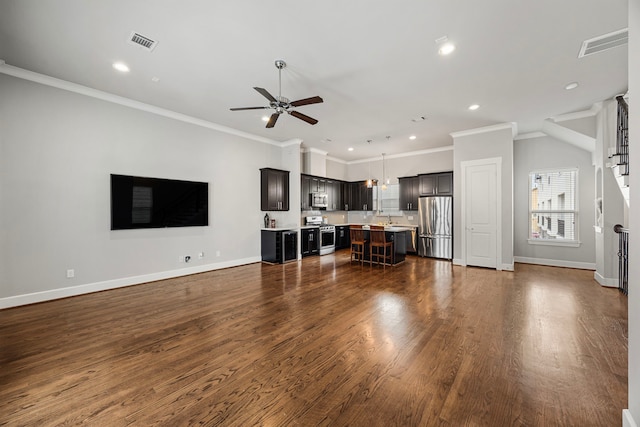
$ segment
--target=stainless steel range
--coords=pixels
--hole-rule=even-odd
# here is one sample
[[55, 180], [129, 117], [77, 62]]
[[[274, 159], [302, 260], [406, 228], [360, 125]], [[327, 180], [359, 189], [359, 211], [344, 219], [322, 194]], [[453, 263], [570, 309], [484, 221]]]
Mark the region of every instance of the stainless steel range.
[[322, 216], [310, 216], [305, 218], [306, 225], [318, 225], [320, 230], [320, 245], [319, 254], [324, 255], [329, 254], [335, 252], [335, 244], [336, 236], [335, 225], [325, 224], [324, 225]]

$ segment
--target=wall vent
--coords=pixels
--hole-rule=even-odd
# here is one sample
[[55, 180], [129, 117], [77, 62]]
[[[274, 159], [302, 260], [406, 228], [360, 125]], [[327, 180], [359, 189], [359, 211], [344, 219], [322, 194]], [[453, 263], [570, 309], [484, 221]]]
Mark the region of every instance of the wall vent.
[[578, 58], [581, 58], [592, 54], [597, 53], [620, 46], [624, 45], [628, 43], [628, 28], [606, 34], [584, 41], [579, 53]]
[[142, 48], [148, 51], [152, 51], [156, 46], [158, 42], [148, 37], [144, 36], [139, 33], [132, 31], [128, 40], [128, 43]]

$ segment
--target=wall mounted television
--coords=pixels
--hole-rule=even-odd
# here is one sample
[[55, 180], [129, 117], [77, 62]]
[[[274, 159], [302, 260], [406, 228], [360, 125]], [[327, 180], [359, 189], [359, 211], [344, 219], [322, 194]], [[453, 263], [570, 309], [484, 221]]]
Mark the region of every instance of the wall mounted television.
[[208, 183], [177, 180], [111, 174], [111, 230], [203, 226], [208, 226]]

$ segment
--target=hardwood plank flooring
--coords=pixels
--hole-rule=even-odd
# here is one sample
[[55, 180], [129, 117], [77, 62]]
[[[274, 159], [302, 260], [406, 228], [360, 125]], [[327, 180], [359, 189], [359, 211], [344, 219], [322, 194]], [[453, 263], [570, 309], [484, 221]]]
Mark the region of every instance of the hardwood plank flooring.
[[445, 261], [413, 257], [395, 268], [364, 267], [350, 262], [348, 250], [331, 255], [305, 258], [302, 262], [280, 265], [254, 264], [0, 311], [0, 425], [19, 426], [79, 425], [112, 426], [189, 425], [262, 426], [618, 426], [627, 403], [627, 300], [616, 290], [599, 287], [590, 271], [517, 264], [514, 272], [459, 267]]

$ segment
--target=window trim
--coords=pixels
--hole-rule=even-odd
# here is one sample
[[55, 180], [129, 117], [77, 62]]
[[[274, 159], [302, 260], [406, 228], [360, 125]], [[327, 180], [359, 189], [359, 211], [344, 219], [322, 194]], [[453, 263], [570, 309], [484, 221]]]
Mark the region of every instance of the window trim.
[[[531, 170], [527, 175], [527, 195], [528, 199], [527, 240], [528, 244], [537, 245], [562, 246], [569, 247], [578, 247], [581, 245], [579, 229], [580, 211], [579, 206], [579, 169], [576, 167], [561, 167], [557, 168], [539, 169]], [[531, 177], [535, 174], [547, 174], [553, 172], [575, 172], [575, 186], [574, 190], [575, 210], [569, 210], [565, 209], [561, 210], [555, 209], [550, 210], [536, 209], [532, 208], [532, 197]], [[533, 214], [555, 214], [558, 213], [569, 213], [574, 215], [574, 239], [558, 238], [554, 239], [544, 238], [539, 238], [535, 239], [531, 238], [532, 232], [532, 221], [531, 219]]]

